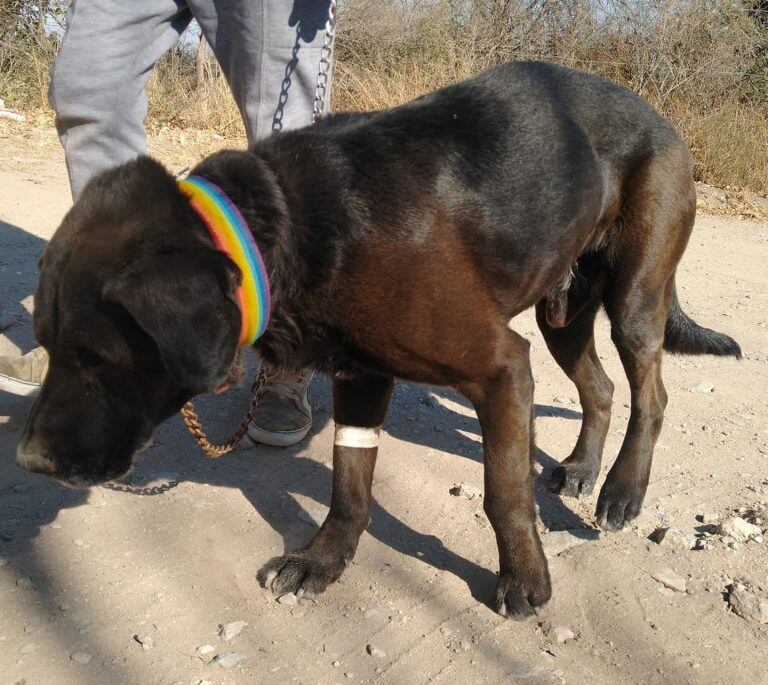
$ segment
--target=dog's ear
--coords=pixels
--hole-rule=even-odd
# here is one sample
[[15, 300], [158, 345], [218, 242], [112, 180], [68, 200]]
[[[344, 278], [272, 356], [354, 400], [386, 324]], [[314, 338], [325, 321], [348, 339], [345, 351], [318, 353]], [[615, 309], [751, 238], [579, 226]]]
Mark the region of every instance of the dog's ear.
[[241, 325], [241, 316], [237, 300], [237, 290], [241, 277], [240, 270], [227, 256], [217, 250], [202, 247], [167, 253], [160, 252], [139, 257], [105, 283], [102, 292], [103, 300], [121, 305], [156, 343], [163, 363], [170, 376], [179, 387], [195, 394], [219, 388], [227, 378], [237, 350]]

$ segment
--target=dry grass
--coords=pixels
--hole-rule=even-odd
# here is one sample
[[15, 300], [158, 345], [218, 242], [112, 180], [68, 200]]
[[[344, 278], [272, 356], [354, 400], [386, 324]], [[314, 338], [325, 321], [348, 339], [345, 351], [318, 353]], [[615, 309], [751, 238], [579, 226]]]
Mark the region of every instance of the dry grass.
[[[589, 71], [623, 84], [649, 100], [677, 125], [694, 152], [698, 179], [716, 185], [768, 192], [768, 10], [762, 0], [590, 0], [527, 0], [346, 0], [341, 7], [337, 44], [333, 104], [335, 109], [372, 110], [399, 104], [431, 90], [469, 76], [493, 64], [514, 59], [544, 59]], [[212, 129], [224, 136], [242, 135], [242, 123], [222, 75], [212, 61], [206, 62], [203, 82], [198, 82], [193, 53], [176, 50], [161, 60], [149, 85], [150, 129], [183, 128]], [[32, 40], [0, 76], [0, 97], [21, 108], [45, 107], [47, 68], [56, 46]]]

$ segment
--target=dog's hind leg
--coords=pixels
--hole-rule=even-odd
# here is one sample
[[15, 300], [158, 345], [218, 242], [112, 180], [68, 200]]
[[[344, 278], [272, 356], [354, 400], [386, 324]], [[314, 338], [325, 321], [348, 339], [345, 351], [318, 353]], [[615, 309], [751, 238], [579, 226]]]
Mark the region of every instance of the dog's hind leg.
[[329, 513], [319, 531], [306, 547], [271, 560], [259, 572], [259, 581], [278, 596], [292, 592], [299, 596], [314, 596], [324, 591], [328, 585], [336, 581], [355, 554], [360, 536], [369, 523], [371, 508], [371, 486], [377, 454], [379, 430], [385, 418], [393, 385], [393, 377], [362, 374], [351, 378], [334, 380], [334, 415], [336, 430], [333, 459], [333, 488]]
[[537, 321], [548, 348], [559, 365], [576, 386], [583, 411], [582, 425], [577, 442], [571, 454], [553, 470], [548, 482], [548, 488], [554, 492], [569, 496], [587, 496], [592, 493], [600, 468], [603, 449], [609, 427], [614, 386], [601, 364], [594, 345], [594, 320], [600, 305], [602, 288], [594, 288], [588, 302], [580, 312], [562, 328], [553, 328], [547, 320], [548, 301], [542, 300], [536, 306]]
[[666, 150], [647, 162], [647, 166], [633, 179], [631, 195], [626, 201], [621, 229], [612, 238], [610, 263], [603, 300], [612, 326], [612, 336], [629, 381], [631, 396], [631, 412], [623, 444], [601, 490], [597, 507], [597, 520], [602, 528], [619, 530], [639, 515], [649, 481], [654, 447], [661, 430], [667, 397], [661, 375], [662, 350], [667, 322], [674, 297], [674, 272], [685, 248], [695, 217], [695, 191], [691, 177], [689, 156], [682, 148]]
[[547, 565], [535, 525], [535, 507], [533, 493], [534, 476], [531, 463], [532, 435], [533, 381], [529, 357], [529, 343], [513, 332], [505, 330], [499, 335], [504, 337], [495, 356], [498, 366], [483, 376], [485, 380], [461, 384], [458, 389], [468, 397], [476, 409], [483, 436], [485, 483], [484, 509], [496, 534], [500, 561], [500, 575], [493, 602], [494, 609], [502, 615], [525, 618], [550, 598], [551, 588]]

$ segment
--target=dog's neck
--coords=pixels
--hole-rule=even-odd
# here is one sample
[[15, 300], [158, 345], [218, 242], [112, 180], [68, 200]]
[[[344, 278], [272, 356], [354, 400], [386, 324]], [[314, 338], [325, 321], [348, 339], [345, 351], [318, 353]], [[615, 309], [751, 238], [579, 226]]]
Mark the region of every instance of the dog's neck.
[[210, 181], [200, 176], [191, 176], [179, 182], [180, 189], [189, 199], [190, 205], [201, 218], [218, 249], [228, 255], [241, 271], [242, 279], [238, 289], [238, 299], [242, 320], [240, 344], [244, 346], [253, 345], [266, 329], [269, 320], [271, 304], [269, 282], [264, 262], [249, 227], [239, 210], [222, 189]]
[[288, 209], [288, 201], [277, 175], [267, 160], [251, 151], [222, 151], [209, 157], [192, 170], [192, 174], [207, 179], [221, 188], [243, 217], [263, 259], [271, 293], [271, 316], [265, 334], [256, 341], [262, 357], [274, 365], [291, 364], [284, 354], [277, 354], [277, 348], [284, 350], [286, 345], [294, 350], [301, 347], [301, 334], [296, 319], [302, 309], [296, 305], [298, 284], [301, 279], [298, 272], [305, 266], [294, 256], [299, 253]]

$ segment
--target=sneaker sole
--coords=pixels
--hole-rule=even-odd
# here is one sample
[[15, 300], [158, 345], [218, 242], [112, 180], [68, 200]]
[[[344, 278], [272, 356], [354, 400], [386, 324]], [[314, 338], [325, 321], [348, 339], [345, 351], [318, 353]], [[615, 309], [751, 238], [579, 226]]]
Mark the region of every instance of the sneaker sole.
[[279, 431], [266, 431], [250, 423], [248, 429], [248, 436], [255, 442], [271, 446], [282, 447], [288, 447], [293, 446], [301, 442], [306, 436], [311, 428], [311, 423], [304, 428], [294, 431], [289, 431], [285, 432]]
[[42, 385], [20, 380], [0, 373], [0, 390], [19, 396], [28, 396], [37, 393], [40, 389]]

